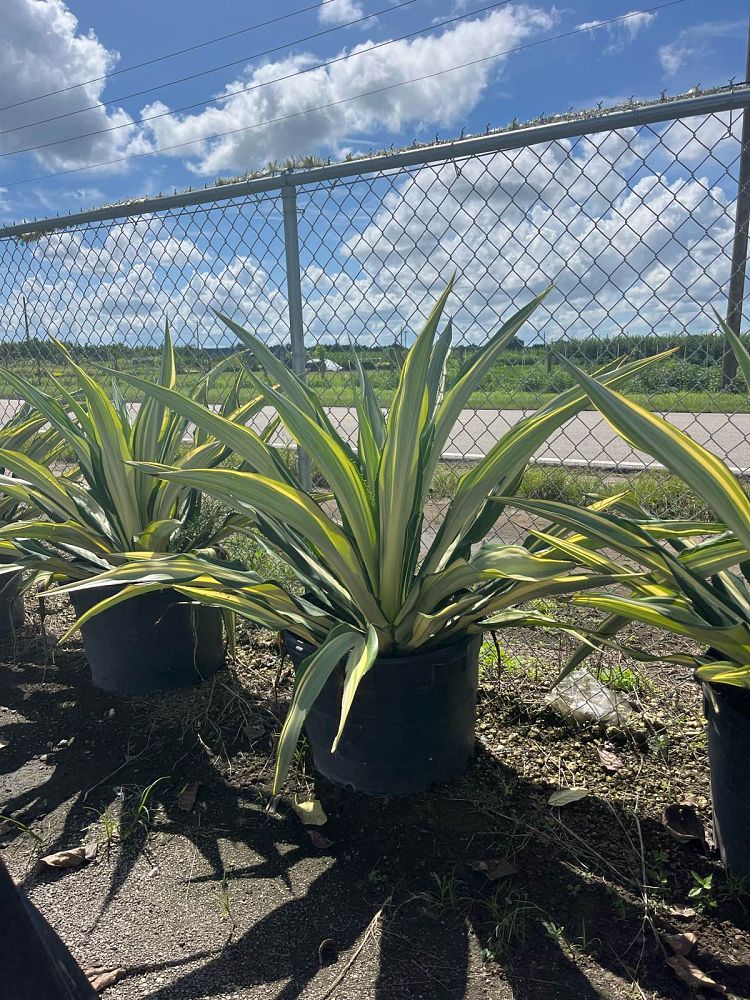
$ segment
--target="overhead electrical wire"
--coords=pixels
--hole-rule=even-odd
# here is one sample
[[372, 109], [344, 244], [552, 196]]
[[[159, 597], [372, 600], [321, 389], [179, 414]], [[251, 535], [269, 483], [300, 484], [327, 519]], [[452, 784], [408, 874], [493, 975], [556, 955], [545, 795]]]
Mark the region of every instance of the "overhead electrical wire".
[[176, 50], [171, 51], [141, 62], [120, 68], [93, 78], [0, 107], [0, 112], [32, 103], [114, 77], [188, 53], [246, 33], [250, 31], [259, 29], [326, 6], [336, 0], [323, 0], [319, 2], [305, 6], [267, 20]]
[[120, 130], [133, 127], [208, 105], [224, 101], [236, 96], [249, 93], [315, 71], [358, 57], [401, 41], [415, 37], [476, 15], [507, 5], [512, 0], [498, 0], [494, 3], [423, 27], [412, 31], [325, 61], [281, 76], [180, 107], [149, 115], [134, 120], [76, 135], [6, 151], [0, 153], [0, 158], [17, 155]]
[[[506, 49], [438, 71], [401, 81], [314, 107], [191, 140], [74, 168], [2, 183], [6, 189], [26, 184], [74, 174], [160, 154], [206, 142], [258, 128], [281, 123], [368, 97], [392, 91], [401, 87], [439, 77], [464, 68], [482, 64], [503, 56], [592, 30], [590, 26], [580, 26], [571, 30]], [[651, 13], [683, 3], [685, 0], [670, 0], [664, 3], [601, 21], [596, 25], [597, 29], [647, 13]]]
[[213, 67], [193, 73], [156, 85], [70, 111], [9, 128], [0, 131], [0, 136], [20, 131], [40, 125], [58, 121], [90, 111], [97, 110], [137, 97], [149, 94], [223, 70], [247, 63], [333, 33], [354, 25], [360, 24], [384, 14], [388, 14], [418, 2], [418, 0], [402, 0], [398, 4], [392, 4], [373, 12], [316, 32], [306, 35]]

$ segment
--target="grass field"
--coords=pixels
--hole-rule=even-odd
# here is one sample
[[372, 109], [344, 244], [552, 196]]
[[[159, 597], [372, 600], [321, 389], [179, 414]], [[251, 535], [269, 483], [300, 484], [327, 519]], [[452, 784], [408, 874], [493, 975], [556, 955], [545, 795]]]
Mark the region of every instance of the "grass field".
[[[750, 412], [750, 396], [745, 392], [721, 390], [720, 370], [717, 365], [705, 367], [684, 362], [666, 362], [631, 381], [629, 396], [657, 411], [690, 412]], [[481, 388], [469, 399], [469, 409], [534, 409], [553, 398], [556, 394], [572, 385], [572, 379], [561, 366], [553, 366], [549, 372], [544, 361], [531, 364], [496, 364], [486, 377]], [[13, 359], [12, 363], [0, 368], [0, 398], [15, 398], [17, 394], [6, 374], [9, 370], [28, 379], [37, 387], [55, 395], [55, 379], [68, 390], [75, 387], [69, 368], [60, 364], [46, 366], [27, 359]], [[348, 370], [334, 373], [308, 373], [307, 378], [326, 406], [353, 406], [355, 401], [356, 375]], [[395, 367], [370, 370], [369, 375], [383, 406], [391, 404], [399, 373]], [[155, 375], [157, 358], [134, 357], [117, 359], [118, 369], [151, 380]], [[220, 403], [236, 375], [236, 370], [229, 366], [216, 377], [209, 391], [209, 402]], [[178, 387], [188, 391], [194, 390], [208, 367], [204, 369], [182, 365], [178, 373]], [[138, 394], [121, 382], [119, 387], [125, 399], [136, 399]], [[84, 361], [84, 367], [101, 378], [101, 371], [92, 361]]]
[[[662, 391], [651, 393], [633, 391], [626, 393], [629, 397], [653, 410], [667, 412], [741, 413], [750, 412], [750, 397], [746, 394], [698, 391]], [[537, 392], [509, 389], [503, 390], [498, 389], [487, 392], [476, 392], [469, 398], [468, 409], [536, 409], [553, 398], [558, 392]], [[323, 381], [331, 377], [312, 375], [309, 380], [316, 386], [325, 406], [354, 406], [354, 390], [349, 382], [333, 381], [321, 385], [316, 380]], [[379, 392], [378, 397], [385, 407], [391, 402], [393, 390], [389, 388]]]
[[[660, 470], [626, 474], [599, 473], [556, 466], [531, 465], [527, 470], [518, 489], [518, 497], [559, 501], [581, 506], [600, 496], [608, 496], [623, 490], [630, 490], [658, 518], [682, 518], [713, 520], [713, 515], [707, 506], [682, 480], [668, 472]], [[459, 479], [471, 466], [467, 463], [441, 463], [437, 468], [431, 492], [432, 499], [449, 501], [453, 496]], [[744, 482], [743, 487], [750, 489]]]

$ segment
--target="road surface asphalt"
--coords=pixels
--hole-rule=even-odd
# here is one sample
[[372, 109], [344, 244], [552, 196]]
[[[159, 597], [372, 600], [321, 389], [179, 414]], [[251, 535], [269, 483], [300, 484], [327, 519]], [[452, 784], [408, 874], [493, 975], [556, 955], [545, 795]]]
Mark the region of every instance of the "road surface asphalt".
[[[646, 455], [635, 451], [613, 431], [604, 418], [596, 411], [587, 410], [580, 413], [558, 429], [536, 453], [535, 458], [543, 463], [632, 471], [654, 466], [655, 462]], [[734, 471], [750, 474], [750, 413], [702, 413], [680, 412], [665, 415], [669, 421], [727, 462]], [[467, 409], [462, 411], [444, 454], [445, 459], [473, 461], [485, 456], [501, 435], [525, 415], [534, 411], [515, 410]], [[358, 426], [356, 411], [349, 407], [329, 407], [328, 412], [334, 423], [354, 443]], [[6, 419], [19, 408], [20, 402], [14, 399], [0, 400], [0, 419]], [[257, 427], [263, 427], [273, 411], [269, 409], [260, 413], [252, 424]], [[276, 437], [278, 441], [288, 440], [282, 433]]]

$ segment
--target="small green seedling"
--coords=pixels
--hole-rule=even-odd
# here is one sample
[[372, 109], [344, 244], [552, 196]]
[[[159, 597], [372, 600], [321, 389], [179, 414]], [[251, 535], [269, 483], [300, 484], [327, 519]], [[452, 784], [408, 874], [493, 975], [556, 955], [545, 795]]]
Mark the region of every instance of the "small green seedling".
[[694, 883], [693, 887], [689, 890], [688, 895], [696, 904], [700, 909], [715, 909], [717, 906], [717, 902], [713, 895], [713, 873], [701, 877], [696, 871], [691, 871], [691, 877]]

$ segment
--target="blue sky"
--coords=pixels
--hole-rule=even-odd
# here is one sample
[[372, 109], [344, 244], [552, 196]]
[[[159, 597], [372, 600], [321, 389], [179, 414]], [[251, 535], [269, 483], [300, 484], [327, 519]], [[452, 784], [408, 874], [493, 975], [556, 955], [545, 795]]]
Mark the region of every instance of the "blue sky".
[[[437, 84], [410, 84], [373, 99], [241, 134], [217, 144], [186, 146], [170, 155], [152, 155], [126, 163], [33, 182], [32, 178], [244, 126], [468, 60], [645, 8], [650, 4], [574, 0], [566, 5], [507, 4], [479, 14], [487, 0], [418, 0], [398, 10], [395, 0], [334, 0], [330, 4], [198, 50], [76, 90], [0, 112], [0, 127], [17, 130], [0, 136], [0, 153], [110, 128], [98, 136], [0, 158], [0, 220], [9, 221], [210, 182], [216, 175], [240, 173], [295, 152], [330, 156], [457, 133], [577, 107], [684, 90], [698, 83], [705, 87], [743, 76], [745, 0], [690, 0], [610, 26], [534, 46], [473, 69], [443, 75]], [[5, 37], [0, 39], [0, 92], [8, 105], [137, 63], [311, 4], [313, 0], [280, 0], [272, 5], [239, 4], [234, 0], [127, 0], [4, 0]], [[265, 87], [256, 84], [294, 73], [362, 46], [395, 38], [461, 13], [465, 19], [356, 58], [325, 71]], [[176, 116], [163, 113], [255, 84], [253, 93]], [[129, 94], [207, 70], [207, 75], [133, 98]], [[159, 113], [158, 130], [128, 125], [142, 116]], [[343, 23], [384, 9], [381, 15], [350, 27]], [[247, 63], [249, 55], [275, 47], [280, 50]], [[292, 45], [288, 43], [327, 29], [324, 36]], [[215, 66], [237, 61], [235, 66], [213, 72]]]

